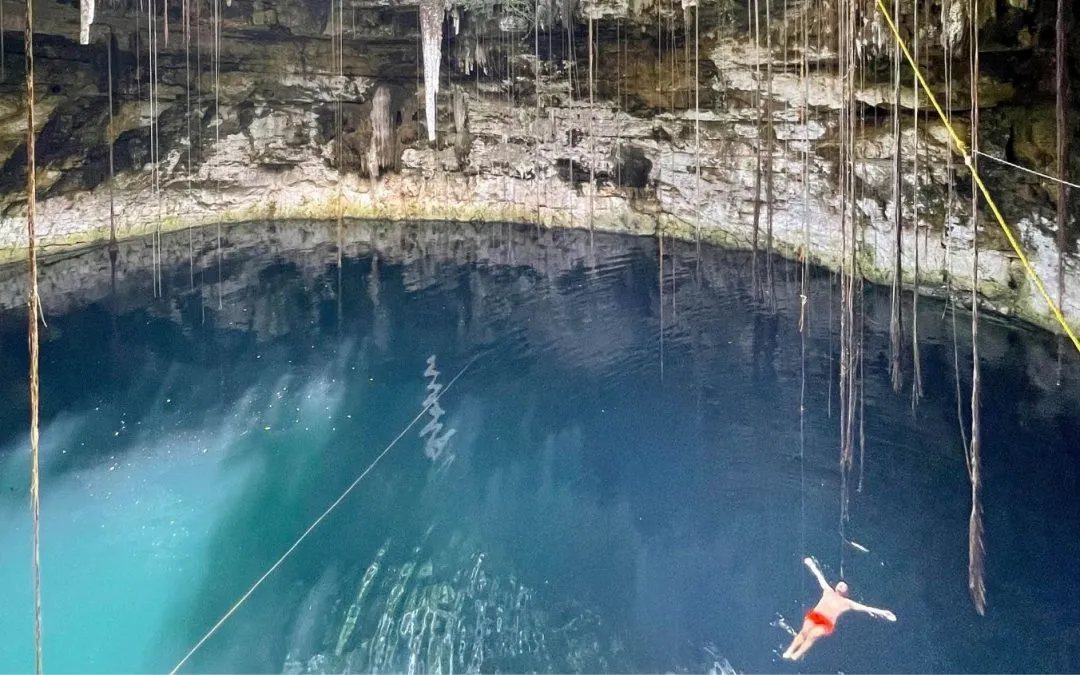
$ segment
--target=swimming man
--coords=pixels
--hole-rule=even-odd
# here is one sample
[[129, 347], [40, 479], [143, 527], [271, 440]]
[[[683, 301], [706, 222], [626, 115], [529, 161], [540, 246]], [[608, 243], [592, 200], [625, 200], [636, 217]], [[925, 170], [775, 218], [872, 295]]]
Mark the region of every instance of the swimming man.
[[830, 586], [812, 558], [808, 557], [803, 560], [817, 580], [822, 590], [822, 596], [814, 608], [807, 613], [801, 629], [783, 655], [783, 658], [795, 661], [801, 659], [817, 640], [832, 633], [839, 617], [849, 610], [859, 611], [890, 621], [896, 621], [896, 617], [891, 611], [865, 606], [847, 598], [848, 586], [844, 581], [838, 582], [834, 589]]

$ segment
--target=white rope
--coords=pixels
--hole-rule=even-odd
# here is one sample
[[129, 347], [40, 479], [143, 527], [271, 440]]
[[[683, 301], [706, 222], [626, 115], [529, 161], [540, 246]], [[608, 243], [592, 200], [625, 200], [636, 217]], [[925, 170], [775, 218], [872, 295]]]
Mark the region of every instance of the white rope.
[[175, 675], [204, 643], [226, 622], [255, 591], [287, 558], [303, 541], [348, 495], [373, 469], [377, 464], [397, 443], [453, 385], [482, 354], [478, 354], [471, 359], [446, 386], [438, 395], [433, 397], [412, 420], [322, 514], [316, 518], [313, 522], [285, 552], [230, 608], [218, 621], [189, 651], [169, 673]]
[[987, 154], [981, 151], [975, 151], [974, 154], [1000, 163], [1060, 184], [1068, 186], [1073, 188], [1080, 189], [1080, 184], [1069, 182], [1044, 173], [1039, 172], [1034, 170], [995, 156]]

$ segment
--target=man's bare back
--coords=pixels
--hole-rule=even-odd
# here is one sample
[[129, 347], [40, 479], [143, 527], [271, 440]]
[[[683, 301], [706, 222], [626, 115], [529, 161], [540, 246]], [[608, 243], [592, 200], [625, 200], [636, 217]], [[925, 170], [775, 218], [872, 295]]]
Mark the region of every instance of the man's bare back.
[[847, 597], [848, 587], [844, 581], [838, 582], [835, 588], [830, 586], [812, 558], [806, 557], [804, 562], [818, 581], [822, 591], [822, 595], [816, 606], [807, 613], [801, 629], [783, 655], [785, 659], [800, 660], [817, 640], [832, 633], [839, 617], [849, 610], [856, 610], [891, 621], [896, 621], [896, 617], [891, 611], [879, 609], [860, 604]]

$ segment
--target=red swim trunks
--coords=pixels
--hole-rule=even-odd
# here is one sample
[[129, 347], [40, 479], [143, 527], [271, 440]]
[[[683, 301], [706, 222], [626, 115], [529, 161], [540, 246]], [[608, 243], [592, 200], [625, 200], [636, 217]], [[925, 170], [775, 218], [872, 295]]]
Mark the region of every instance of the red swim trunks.
[[819, 612], [812, 609], [806, 613], [806, 619], [812, 623], [820, 626], [824, 628], [826, 632], [824, 633], [827, 635], [831, 634], [835, 628], [835, 625], [831, 619]]

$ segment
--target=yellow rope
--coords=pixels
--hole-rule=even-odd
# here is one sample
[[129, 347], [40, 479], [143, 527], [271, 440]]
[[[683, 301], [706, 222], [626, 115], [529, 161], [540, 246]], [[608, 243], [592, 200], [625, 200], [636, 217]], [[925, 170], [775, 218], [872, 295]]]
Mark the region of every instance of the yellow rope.
[[[972, 156], [944, 113], [935, 96], [929, 87], [900, 34], [883, 0], [875, 0], [878, 7], [919, 82], [946, 128], [958, 151], [962, 156], [965, 164], [971, 172], [972, 177], [990, 208], [996, 220], [1024, 267], [1028, 275], [1033, 281], [1058, 322], [1071, 340], [1076, 349], [1080, 353], [1080, 341], [1067, 322], [1061, 310], [1050, 296], [1043, 283], [1020, 246], [972, 163]], [[972, 86], [978, 85], [973, 82]]]

